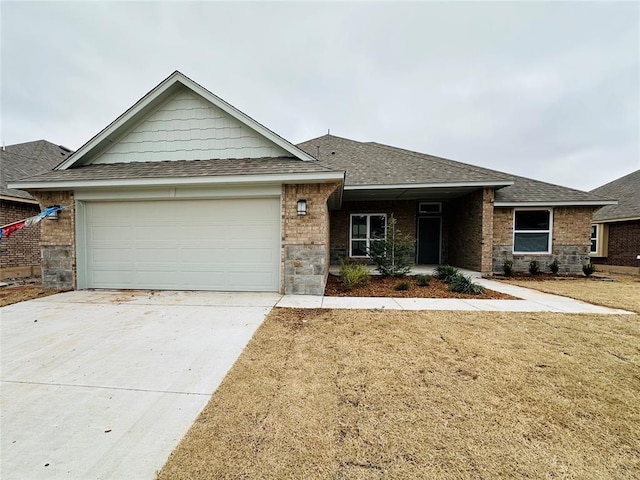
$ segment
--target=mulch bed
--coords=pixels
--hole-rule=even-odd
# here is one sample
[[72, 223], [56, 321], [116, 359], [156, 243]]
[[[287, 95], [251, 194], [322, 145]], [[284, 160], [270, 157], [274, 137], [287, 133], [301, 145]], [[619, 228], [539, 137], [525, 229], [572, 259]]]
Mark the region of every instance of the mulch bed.
[[[469, 299], [516, 299], [516, 297], [487, 289], [484, 294], [478, 295], [466, 294], [451, 292], [448, 285], [434, 278], [430, 282], [429, 286], [418, 286], [415, 277], [411, 276], [400, 278], [376, 276], [371, 276], [368, 284], [355, 287], [349, 290], [345, 289], [342, 284], [339, 276], [329, 275], [325, 291], [325, 296], [348, 297], [386, 297], [409, 298], [446, 298]], [[411, 287], [407, 290], [396, 290], [396, 286], [403, 281], [409, 282]]]

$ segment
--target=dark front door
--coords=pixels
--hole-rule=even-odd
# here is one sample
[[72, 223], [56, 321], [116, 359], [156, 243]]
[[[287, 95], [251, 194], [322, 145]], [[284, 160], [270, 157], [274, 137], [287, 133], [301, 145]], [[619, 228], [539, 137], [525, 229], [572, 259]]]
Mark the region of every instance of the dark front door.
[[440, 264], [440, 255], [441, 219], [438, 217], [418, 217], [418, 264]]

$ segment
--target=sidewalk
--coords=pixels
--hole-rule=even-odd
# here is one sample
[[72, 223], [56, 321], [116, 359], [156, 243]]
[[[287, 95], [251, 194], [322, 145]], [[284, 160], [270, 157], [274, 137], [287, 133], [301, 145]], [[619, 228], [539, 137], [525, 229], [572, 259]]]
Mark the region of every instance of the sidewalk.
[[495, 311], [506, 312], [542, 312], [565, 313], [618, 314], [634, 314], [634, 312], [600, 306], [565, 297], [550, 294], [486, 279], [477, 279], [476, 282], [489, 289], [511, 295], [521, 300], [477, 300], [473, 299], [401, 298], [373, 297], [332, 297], [301, 295], [284, 295], [276, 305], [277, 307], [296, 308], [357, 309], [421, 310]]

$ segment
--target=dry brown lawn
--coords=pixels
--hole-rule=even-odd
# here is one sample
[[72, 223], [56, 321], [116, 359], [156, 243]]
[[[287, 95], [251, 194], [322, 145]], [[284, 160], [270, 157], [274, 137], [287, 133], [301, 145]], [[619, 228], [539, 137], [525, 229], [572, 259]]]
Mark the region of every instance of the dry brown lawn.
[[157, 476], [161, 479], [366, 479], [565, 478], [640, 478], [640, 315], [607, 316], [530, 313], [363, 311], [275, 309], [267, 318], [195, 423]]
[[591, 303], [640, 313], [640, 277], [636, 276], [611, 274], [606, 276], [614, 281], [603, 281], [597, 278], [582, 278], [559, 280], [552, 279], [540, 281], [521, 280], [517, 279], [505, 281], [513, 284], [545, 292], [569, 297]]

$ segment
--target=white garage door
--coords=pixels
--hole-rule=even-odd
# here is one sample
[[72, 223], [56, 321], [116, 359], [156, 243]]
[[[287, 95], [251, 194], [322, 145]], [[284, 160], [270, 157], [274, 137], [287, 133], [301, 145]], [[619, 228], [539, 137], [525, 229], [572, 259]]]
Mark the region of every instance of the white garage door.
[[[87, 288], [160, 289], [239, 291], [279, 291], [280, 253], [280, 200], [276, 198], [254, 199], [145, 201], [117, 202], [89, 202], [85, 204], [84, 227], [85, 236], [84, 267]], [[82, 252], [79, 261], [83, 262]]]

